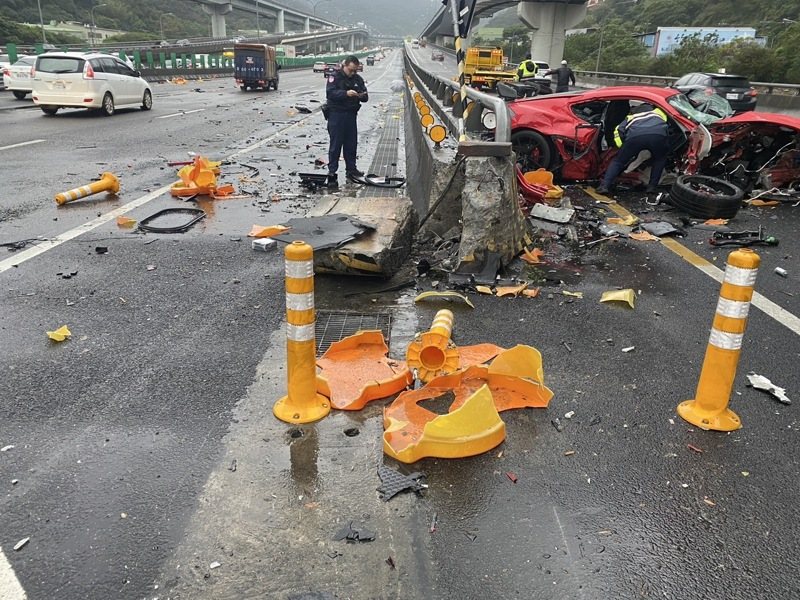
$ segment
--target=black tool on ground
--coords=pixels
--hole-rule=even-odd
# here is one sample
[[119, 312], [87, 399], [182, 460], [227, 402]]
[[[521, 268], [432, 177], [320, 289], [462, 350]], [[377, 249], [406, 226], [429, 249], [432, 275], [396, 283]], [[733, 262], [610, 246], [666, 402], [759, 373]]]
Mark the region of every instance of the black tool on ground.
[[348, 174], [347, 176], [350, 181], [361, 184], [375, 187], [388, 188], [399, 188], [405, 185], [406, 179], [403, 177], [399, 177], [381, 176], [373, 174], [369, 174], [362, 176]]
[[[201, 209], [189, 208], [168, 208], [157, 212], [139, 221], [138, 228], [140, 230], [155, 233], [180, 233], [186, 231], [199, 221], [206, 217], [207, 213]], [[191, 215], [191, 219], [178, 225], [160, 226], [153, 225], [152, 222], [159, 219], [164, 219], [176, 214], [186, 214]]]
[[712, 238], [708, 241], [713, 246], [738, 246], [747, 247], [757, 245], [775, 246], [779, 244], [779, 240], [773, 236], [765, 236], [763, 227], [759, 226], [757, 231], [743, 231], [735, 232], [731, 231], [723, 232], [718, 231], [713, 233]]
[[355, 526], [351, 520], [346, 526], [341, 529], [334, 535], [333, 540], [336, 541], [345, 540], [349, 543], [374, 541], [375, 537], [375, 533], [360, 526], [361, 525]]
[[0, 243], [0, 247], [6, 247], [11, 252], [25, 248], [28, 245], [39, 240], [35, 238], [30, 238], [11, 242]]
[[376, 489], [381, 495], [382, 500], [387, 501], [400, 492], [407, 490], [411, 490], [418, 494], [428, 486], [419, 480], [426, 476], [420, 472], [415, 472], [408, 475], [404, 475], [384, 465], [379, 465], [378, 470], [378, 474], [381, 480], [381, 486]]
[[301, 186], [312, 191], [316, 191], [327, 186], [328, 178], [327, 173], [297, 173], [301, 181]]

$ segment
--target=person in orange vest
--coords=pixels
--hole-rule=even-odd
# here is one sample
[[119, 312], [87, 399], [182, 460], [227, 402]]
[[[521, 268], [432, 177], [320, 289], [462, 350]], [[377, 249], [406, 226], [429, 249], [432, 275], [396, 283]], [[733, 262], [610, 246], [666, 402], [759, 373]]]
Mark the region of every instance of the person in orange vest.
[[643, 103], [633, 109], [623, 122], [619, 124], [615, 130], [614, 141], [619, 150], [609, 166], [597, 190], [601, 194], [607, 194], [611, 192], [614, 181], [630, 162], [643, 150], [649, 150], [651, 154], [651, 170], [647, 193], [655, 191], [665, 167], [669, 148], [669, 135], [666, 112], [647, 103]]

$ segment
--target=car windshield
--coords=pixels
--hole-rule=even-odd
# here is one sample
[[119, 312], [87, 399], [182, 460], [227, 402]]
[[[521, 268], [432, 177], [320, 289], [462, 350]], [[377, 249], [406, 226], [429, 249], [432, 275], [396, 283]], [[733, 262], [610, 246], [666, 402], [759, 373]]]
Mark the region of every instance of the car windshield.
[[709, 94], [704, 90], [694, 90], [686, 94], [679, 93], [667, 98], [668, 103], [686, 117], [699, 124], [710, 124], [719, 120], [733, 115], [734, 113], [728, 101], [718, 94]]
[[15, 66], [27, 66], [32, 65], [35, 61], [36, 57], [21, 57], [17, 62], [12, 65]]

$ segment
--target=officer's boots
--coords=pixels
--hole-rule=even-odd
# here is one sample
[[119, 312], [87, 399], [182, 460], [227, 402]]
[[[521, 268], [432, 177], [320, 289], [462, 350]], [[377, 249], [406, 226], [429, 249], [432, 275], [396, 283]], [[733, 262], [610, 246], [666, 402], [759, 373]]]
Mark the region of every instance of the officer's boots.
[[330, 189], [338, 189], [338, 177], [337, 173], [333, 172], [329, 172], [327, 179], [327, 187]]

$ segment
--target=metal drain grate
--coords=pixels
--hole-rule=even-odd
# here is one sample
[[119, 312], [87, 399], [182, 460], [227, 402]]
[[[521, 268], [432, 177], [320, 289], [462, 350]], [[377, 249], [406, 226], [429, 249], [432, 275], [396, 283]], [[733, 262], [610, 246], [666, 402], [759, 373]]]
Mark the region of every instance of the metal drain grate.
[[332, 343], [339, 341], [362, 330], [378, 330], [382, 332], [388, 347], [391, 333], [391, 315], [387, 313], [375, 313], [371, 314], [352, 312], [317, 311], [315, 329], [317, 356], [322, 355]]

